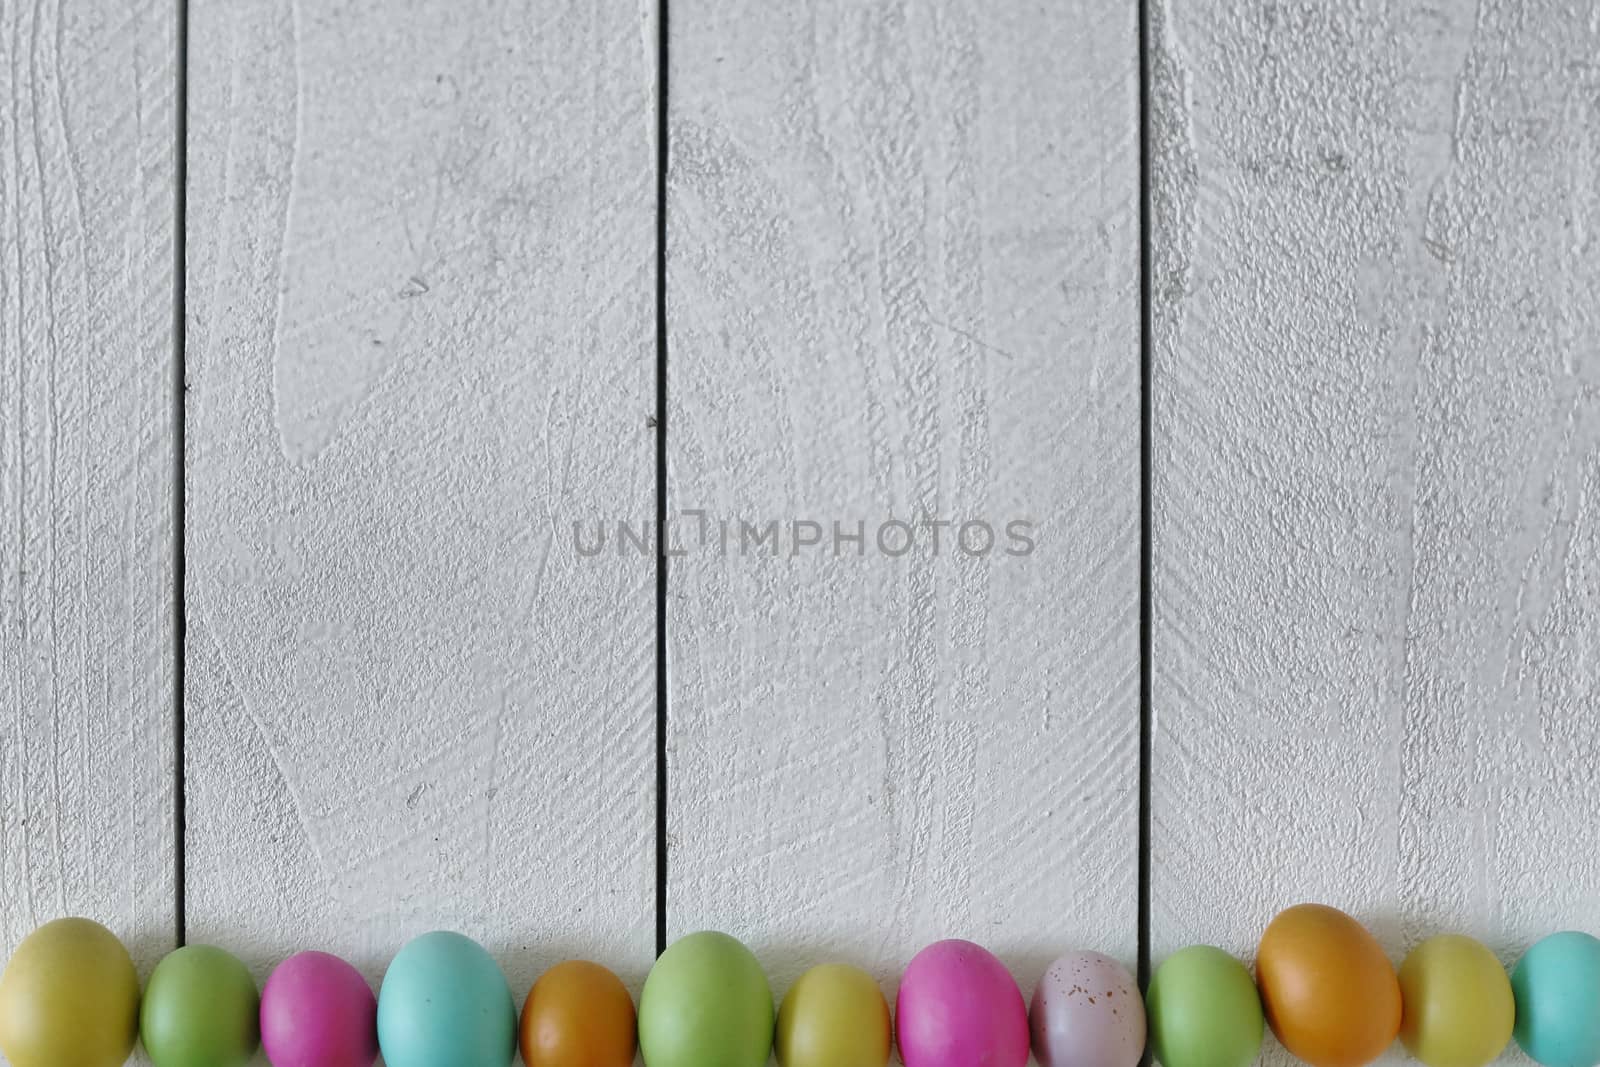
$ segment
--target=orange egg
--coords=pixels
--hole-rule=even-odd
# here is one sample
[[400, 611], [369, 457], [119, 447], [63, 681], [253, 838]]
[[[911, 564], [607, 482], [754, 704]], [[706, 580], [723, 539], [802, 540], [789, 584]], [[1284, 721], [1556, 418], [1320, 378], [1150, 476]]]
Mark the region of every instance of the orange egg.
[[1290, 1052], [1313, 1067], [1362, 1067], [1377, 1058], [1395, 1039], [1402, 1019], [1402, 997], [1395, 970], [1376, 939], [1354, 919], [1335, 908], [1304, 903], [1285, 910], [1274, 919], [1262, 936], [1256, 960], [1257, 982], [1267, 1020], [1280, 1041]]
[[633, 1002], [624, 984], [606, 967], [587, 961], [565, 961], [548, 970], [534, 985], [525, 1001], [520, 1022], [520, 1051], [526, 1067], [630, 1067], [634, 1060], [636, 1044], [636, 1016]]

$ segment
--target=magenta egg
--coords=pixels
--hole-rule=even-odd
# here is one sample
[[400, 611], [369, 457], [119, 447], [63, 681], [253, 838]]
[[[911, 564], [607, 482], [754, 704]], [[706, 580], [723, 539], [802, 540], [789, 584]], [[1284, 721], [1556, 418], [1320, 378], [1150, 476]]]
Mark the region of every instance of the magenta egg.
[[1020, 989], [1002, 963], [986, 949], [964, 940], [945, 940], [927, 947], [914, 957], [902, 977], [896, 1005], [896, 1038], [905, 1067], [972, 1067], [975, 1063], [993, 1067], [1024, 1067], [1030, 1053], [1027, 1010]]
[[376, 1025], [377, 1000], [365, 978], [347, 961], [325, 952], [307, 951], [284, 960], [270, 975], [260, 998], [260, 1027], [262, 1047], [273, 1067], [371, 1067], [379, 1052]]
[[1146, 1021], [1143, 1003], [1133, 978], [1119, 962], [1098, 952], [1081, 951], [1065, 954], [1051, 965], [1035, 990], [1030, 1013], [1034, 1053], [1042, 1067], [1136, 1067], [1143, 1053], [1146, 1035]]

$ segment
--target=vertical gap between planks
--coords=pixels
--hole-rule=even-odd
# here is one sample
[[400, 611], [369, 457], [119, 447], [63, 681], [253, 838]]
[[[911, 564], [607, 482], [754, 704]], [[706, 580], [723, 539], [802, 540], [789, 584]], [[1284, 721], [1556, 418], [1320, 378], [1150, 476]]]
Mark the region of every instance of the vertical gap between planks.
[[185, 757], [186, 541], [186, 297], [188, 58], [188, 0], [175, 0], [175, 112], [174, 116], [173, 323], [173, 430], [172, 519], [174, 658], [173, 662], [174, 774], [174, 909], [176, 946], [186, 943], [186, 859], [185, 855], [186, 791]]
[[667, 713], [668, 707], [667, 614], [668, 569], [667, 506], [668, 457], [667, 452], [667, 213], [668, 121], [668, 0], [658, 0], [657, 34], [655, 300], [656, 346], [655, 414], [657, 550], [655, 554], [656, 766], [655, 838], [656, 842], [655, 938], [657, 955], [665, 949], [667, 928]]
[[1151, 852], [1152, 678], [1152, 599], [1151, 595], [1152, 543], [1151, 472], [1152, 454], [1152, 366], [1151, 113], [1149, 5], [1154, 0], [1140, 0], [1137, 17], [1138, 75], [1140, 288], [1140, 415], [1139, 688], [1140, 725], [1138, 831], [1137, 975], [1141, 991], [1148, 989], [1150, 974]]

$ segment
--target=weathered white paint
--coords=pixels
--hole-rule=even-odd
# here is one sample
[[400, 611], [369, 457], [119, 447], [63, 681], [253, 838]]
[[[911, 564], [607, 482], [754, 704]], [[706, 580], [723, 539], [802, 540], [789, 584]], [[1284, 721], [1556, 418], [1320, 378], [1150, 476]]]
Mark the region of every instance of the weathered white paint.
[[[307, 945], [348, 953], [373, 976], [411, 933], [456, 925], [499, 951], [518, 988], [556, 956], [594, 955], [639, 981], [653, 932], [652, 563], [575, 555], [569, 523], [652, 514], [654, 4], [498, 6], [191, 0], [188, 929], [266, 967]], [[1026, 987], [1065, 946], [1134, 954], [1137, 425], [1136, 45], [1130, 4], [1041, 5], [673, 3], [671, 506], [739, 521], [939, 519], [1038, 520], [1039, 551], [1022, 560], [942, 558], [726, 557], [703, 545], [671, 563], [670, 932], [720, 925], [750, 939], [781, 988], [809, 962], [854, 959], [887, 980], [929, 939], [963, 934], [1000, 949]], [[1351, 1], [1243, 7], [1156, 0], [1154, 18], [1154, 954], [1206, 940], [1246, 955], [1275, 909], [1302, 898], [1342, 904], [1375, 926], [1395, 956], [1435, 929], [1477, 933], [1509, 959], [1549, 929], [1600, 925], [1600, 457], [1600, 13], [1548, 0], [1375, 10]], [[0, 398], [0, 932], [7, 950], [38, 922], [69, 911], [100, 917], [128, 939], [146, 974], [172, 934], [172, 6], [94, 2], [0, 6]]]
[[173, 167], [175, 8], [168, 0], [101, 0], [72, 4], [0, 4], [0, 313], [0, 960], [39, 924], [70, 913], [94, 917], [123, 937], [144, 974], [174, 943], [173, 503], [175, 388], [173, 357]]
[[649, 6], [621, 3], [304, 4], [286, 0], [192, 0], [188, 466], [187, 911], [191, 940], [226, 943], [259, 970], [306, 946], [346, 953], [376, 978], [406, 938], [436, 927], [459, 928], [497, 952], [520, 996], [538, 970], [566, 955], [589, 955], [637, 982], [652, 958], [654, 919], [653, 569], [647, 560], [580, 559], [572, 548], [572, 521], [649, 514], [653, 506], [653, 32]]
[[[805, 965], [831, 959], [859, 962], [887, 981], [925, 944], [944, 936], [969, 936], [999, 951], [1029, 991], [1055, 952], [1087, 945], [1133, 960], [1136, 947], [1138, 370], [1137, 49], [1134, 7], [1105, 0], [1049, 5], [674, 0], [671, 22], [669, 507], [736, 521], [820, 521], [826, 547], [776, 559], [696, 547], [671, 564], [668, 923], [673, 937], [704, 926], [729, 929], [753, 943], [780, 992]], [[896, 561], [875, 554], [872, 531], [887, 518], [1038, 522], [1038, 551], [1024, 558], [969, 559], [953, 551], [950, 530], [933, 560], [928, 529], [914, 553]], [[868, 558], [832, 555], [832, 521], [868, 523]], [[680, 520], [679, 541], [695, 542], [694, 520]]]
[[1188, 942], [1213, 942], [1248, 956], [1271, 914], [1296, 900], [1322, 900], [1348, 908], [1376, 928], [1396, 960], [1426, 934], [1455, 928], [1484, 938], [1510, 962], [1533, 938], [1562, 927], [1600, 929], [1600, 606], [1600, 316], [1600, 7], [1543, 0], [1387, 7], [1340, 2], [1225, 6], [1169, 0], [1154, 8], [1155, 297], [1153, 943], [1157, 958]]

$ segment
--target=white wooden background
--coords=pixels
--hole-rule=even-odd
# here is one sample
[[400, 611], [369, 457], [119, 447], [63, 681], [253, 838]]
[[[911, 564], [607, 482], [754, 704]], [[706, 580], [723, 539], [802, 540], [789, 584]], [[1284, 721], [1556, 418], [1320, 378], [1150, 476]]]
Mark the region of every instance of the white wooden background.
[[[661, 631], [653, 559], [574, 551], [573, 522], [648, 522], [656, 515], [658, 2], [187, 0], [0, 0], [0, 934], [6, 949], [51, 916], [89, 913], [125, 936], [145, 973], [178, 936], [229, 946], [259, 973], [303, 946], [347, 953], [375, 980], [404, 938], [440, 925], [463, 929], [496, 951], [520, 995], [541, 968], [569, 954], [601, 958], [637, 988], [664, 931], [723, 927], [749, 940], [781, 989], [811, 961], [854, 960], [886, 982], [927, 940], [966, 935], [1000, 951], [1027, 991], [1055, 953], [1083, 945], [1135, 960], [1203, 940], [1247, 956], [1271, 913], [1301, 899], [1346, 906], [1376, 929], [1394, 957], [1438, 929], [1473, 932], [1510, 960], [1541, 933], [1600, 922], [1600, 3], [1560, 1], [1159, 0], [1123, 1], [673, 0], [666, 30], [666, 511], [750, 520], [1034, 519], [1040, 548], [1028, 558], [732, 558], [701, 550], [669, 562]], [[179, 157], [179, 72], [187, 78], [186, 151]], [[1140, 863], [1148, 865], [1149, 930], [1139, 928]], [[658, 701], [656, 647], [665, 637], [668, 686]]]

